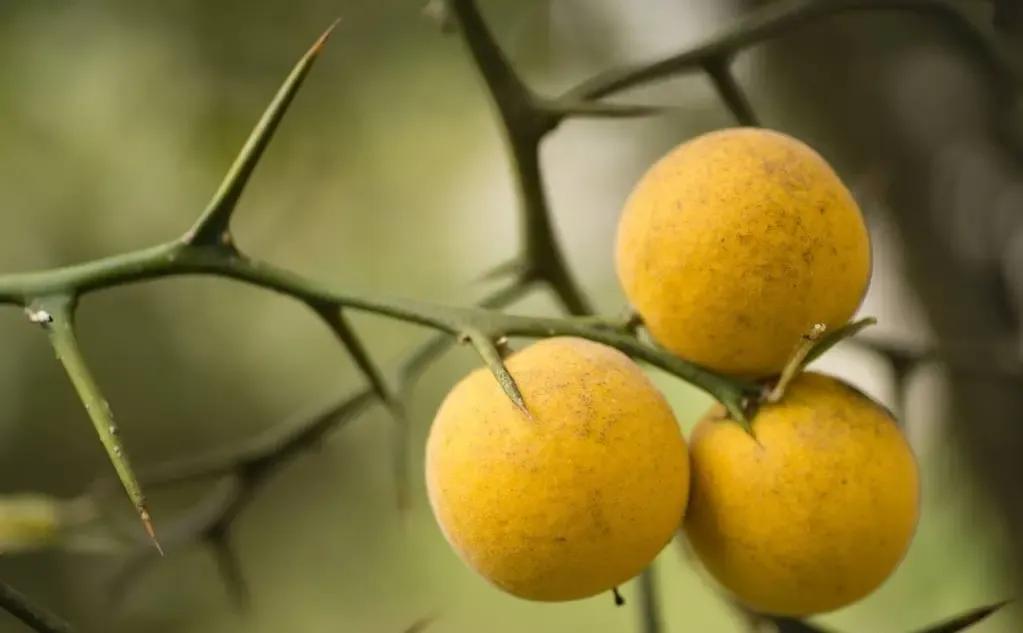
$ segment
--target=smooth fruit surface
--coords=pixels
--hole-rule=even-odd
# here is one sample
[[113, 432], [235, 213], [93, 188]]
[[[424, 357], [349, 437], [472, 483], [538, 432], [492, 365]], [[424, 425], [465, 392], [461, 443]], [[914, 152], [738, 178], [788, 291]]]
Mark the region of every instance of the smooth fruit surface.
[[727, 374], [760, 377], [778, 373], [803, 334], [818, 322], [834, 329], [851, 319], [866, 290], [871, 269], [869, 237], [857, 203], [829, 165], [812, 148], [787, 135], [763, 129], [735, 128], [708, 133], [674, 148], [644, 175], [625, 204], [617, 232], [616, 267], [624, 292], [655, 340], [681, 357]]
[[523, 598], [547, 601], [578, 599], [607, 591], [642, 571], [670, 540], [682, 521], [688, 493], [689, 475], [686, 447], [670, 407], [635, 362], [613, 348], [573, 337], [542, 340], [511, 356], [505, 363], [523, 394], [531, 417], [526, 417], [509, 400], [487, 368], [474, 371], [455, 386], [438, 410], [427, 442], [426, 477], [431, 506], [448, 541], [471, 567], [501, 589]]
[[692, 496], [685, 527], [690, 544], [709, 572], [741, 602], [761, 613], [799, 616], [829, 611], [858, 600], [877, 588], [900, 563], [915, 531], [919, 508], [918, 468], [910, 448], [888, 411], [840, 380], [819, 374], [805, 373], [794, 379], [780, 403], [763, 406], [751, 422], [755, 440], [716, 408], [698, 423], [691, 437]]

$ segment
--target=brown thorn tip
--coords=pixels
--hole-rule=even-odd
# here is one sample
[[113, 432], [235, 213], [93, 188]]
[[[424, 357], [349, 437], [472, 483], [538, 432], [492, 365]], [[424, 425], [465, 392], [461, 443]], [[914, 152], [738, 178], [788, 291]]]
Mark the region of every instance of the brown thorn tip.
[[144, 506], [139, 509], [139, 515], [144, 527], [145, 531], [161, 557], [165, 555], [164, 551], [157, 537], [154, 524], [148, 511]]
[[339, 17], [334, 20], [318, 39], [314, 44], [310, 52], [311, 54], [315, 55], [319, 54], [342, 19]]

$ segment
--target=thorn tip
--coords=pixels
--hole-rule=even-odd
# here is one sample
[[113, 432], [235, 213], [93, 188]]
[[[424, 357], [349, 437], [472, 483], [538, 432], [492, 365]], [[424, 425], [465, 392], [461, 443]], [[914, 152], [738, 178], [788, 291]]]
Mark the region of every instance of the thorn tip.
[[150, 514], [144, 506], [140, 506], [138, 512], [144, 528], [149, 538], [161, 557], [165, 556], [165, 553], [160, 543], [155, 531], [155, 527]]
[[320, 53], [327, 42], [342, 19], [338, 16], [327, 28], [316, 41], [311, 49], [310, 53], [316, 55]]

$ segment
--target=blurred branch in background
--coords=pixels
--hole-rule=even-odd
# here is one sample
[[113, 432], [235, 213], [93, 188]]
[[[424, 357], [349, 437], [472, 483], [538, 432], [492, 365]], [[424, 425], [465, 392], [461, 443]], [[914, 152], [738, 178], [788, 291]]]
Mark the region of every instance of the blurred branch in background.
[[1006, 43], [972, 17], [963, 4], [952, 0], [780, 0], [749, 11], [728, 27], [709, 37], [701, 44], [665, 58], [640, 65], [605, 71], [581, 83], [564, 94], [568, 99], [597, 99], [647, 83], [682, 74], [702, 71], [710, 76], [723, 99], [740, 122], [748, 123], [754, 120], [749, 106], [728, 70], [733, 57], [743, 50], [829, 17], [850, 12], [909, 12], [932, 16], [943, 21], [991, 73], [995, 90], [1006, 96], [1007, 105], [1012, 105], [1023, 84], [1023, 64], [1011, 54]]
[[0, 580], [0, 606], [27, 626], [39, 633], [73, 633], [74, 629], [66, 622], [57, 616], [34, 604], [25, 596], [15, 589]]
[[[206, 543], [215, 555], [218, 568], [238, 608], [245, 608], [249, 602], [249, 593], [239, 561], [230, 540], [235, 521], [267, 482], [297, 455], [321, 442], [326, 434], [352, 419], [367, 408], [375, 399], [374, 391], [367, 389], [317, 409], [311, 414], [303, 413], [242, 446], [192, 459], [167, 464], [145, 475], [142, 480], [152, 489], [198, 481], [221, 480], [221, 486], [209, 493], [190, 511], [176, 521], [167, 531], [167, 548], [175, 549], [195, 543]], [[126, 560], [114, 583], [114, 599], [123, 599], [133, 582], [157, 557], [150, 547], [141, 547]]]

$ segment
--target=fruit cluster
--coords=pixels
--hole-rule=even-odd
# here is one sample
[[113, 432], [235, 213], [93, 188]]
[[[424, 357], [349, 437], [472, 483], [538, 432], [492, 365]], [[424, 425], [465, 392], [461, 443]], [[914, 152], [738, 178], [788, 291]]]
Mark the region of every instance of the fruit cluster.
[[637, 364], [615, 349], [579, 338], [554, 338], [540, 341], [507, 358], [507, 367], [525, 398], [528, 414], [513, 405], [489, 371], [478, 369], [455, 386], [439, 409], [427, 442], [426, 471], [430, 502], [445, 537], [468, 564], [500, 589], [524, 598], [547, 601], [578, 599], [606, 591], [643, 571], [681, 528], [702, 565], [738, 601], [759, 613], [800, 616], [837, 609], [869, 594], [891, 574], [908, 548], [918, 517], [919, 482], [915, 458], [890, 412], [838, 378], [807, 372], [771, 390], [808, 330], [846, 325], [861, 302], [871, 274], [869, 237], [859, 207], [835, 173], [815, 151], [796, 139], [769, 130], [741, 128], [712, 132], [675, 148], [648, 171], [628, 199], [619, 224], [616, 261], [622, 288], [653, 339], [672, 353], [723, 374], [761, 381], [772, 396], [759, 403], [747, 430], [716, 406], [694, 427], [688, 448], [670, 407]]

